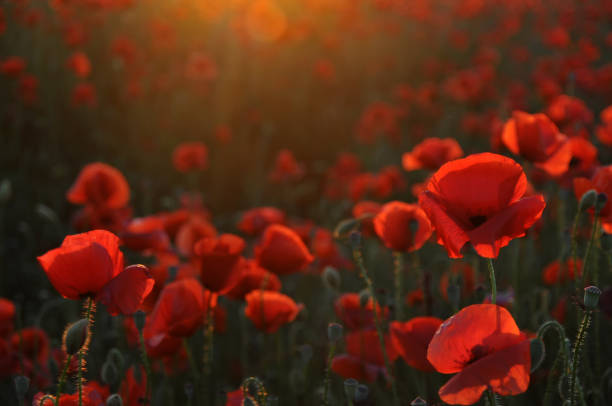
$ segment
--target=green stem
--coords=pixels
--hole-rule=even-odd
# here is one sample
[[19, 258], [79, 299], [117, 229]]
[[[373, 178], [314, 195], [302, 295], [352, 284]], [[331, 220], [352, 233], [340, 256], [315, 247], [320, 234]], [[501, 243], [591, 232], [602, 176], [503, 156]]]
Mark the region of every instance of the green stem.
[[194, 382], [198, 382], [199, 378], [198, 370], [195, 361], [194, 357], [188, 342], [186, 338], [182, 339], [182, 344], [187, 356], [188, 360], [192, 373]]
[[[578, 209], [573, 221], [571, 235], [571, 256], [573, 261], [575, 268], [577, 264], [577, 229], [580, 217], [582, 210], [579, 204]], [[574, 284], [575, 287], [575, 281]]]
[[329, 402], [328, 397], [331, 381], [331, 365], [333, 357], [335, 352], [336, 344], [332, 342], [328, 353], [327, 364], [325, 372], [324, 388], [323, 399], [323, 406], [329, 406]]
[[587, 332], [591, 321], [592, 313], [591, 311], [585, 311], [574, 345], [570, 379], [570, 406], [575, 406], [576, 404], [578, 392], [577, 385], [577, 374], [583, 347]]
[[67, 354], [67, 357], [61, 374], [59, 378], [56, 397], [54, 403], [55, 406], [59, 406], [59, 399], [61, 395], [66, 378], [70, 363], [72, 359], [72, 354]]
[[353, 258], [358, 267], [361, 277], [365, 283], [373, 302], [375, 324], [382, 353], [391, 384], [394, 405], [400, 405], [396, 382], [391, 368], [391, 364], [386, 349], [381, 322], [379, 315], [377, 311], [378, 305], [372, 281], [368, 275], [364, 262], [363, 255], [359, 248], [353, 248]]
[[403, 288], [402, 284], [404, 263], [403, 253], [397, 251], [393, 253], [394, 259], [394, 278], [395, 290], [394, 294], [396, 315], [396, 320], [401, 321], [403, 320], [403, 305], [402, 300], [403, 294], [402, 290]]
[[[78, 351], [78, 374], [77, 378], [78, 396], [78, 402], [79, 406], [83, 406], [83, 397], [82, 399], [83, 391], [83, 359], [87, 351], [87, 345], [85, 345]], [[92, 310], [94, 306], [94, 302], [92, 298], [88, 297], [85, 305], [86, 307], [85, 317], [88, 321], [87, 328], [87, 334], [90, 334], [90, 326], [92, 322]]]
[[[591, 250], [599, 228], [599, 219], [596, 214], [592, 228], [591, 235], [588, 243], [586, 249], [583, 260], [583, 269], [580, 288], [584, 287], [586, 279], [588, 268]], [[576, 265], [574, 267], [576, 270]]]
[[488, 257], [487, 262], [491, 286], [491, 302], [492, 304], [496, 304], [496, 298], [497, 294], [496, 281], [495, 272], [492, 259]]
[[488, 394], [489, 404], [491, 406], [497, 406], [497, 402], [496, 400], [495, 393], [490, 389], [488, 389], [487, 394]]
[[151, 400], [151, 395], [150, 391], [151, 383], [151, 370], [145, 344], [143, 331], [142, 328], [139, 332], [140, 352], [141, 361], [145, 369], [146, 378], [145, 391], [145, 404], [150, 404]]
[[213, 354], [214, 339], [213, 300], [213, 293], [211, 293], [209, 297], [206, 315], [205, 333], [203, 353], [203, 392], [205, 405], [209, 403], [209, 398], [211, 393], [210, 388], [211, 365]]

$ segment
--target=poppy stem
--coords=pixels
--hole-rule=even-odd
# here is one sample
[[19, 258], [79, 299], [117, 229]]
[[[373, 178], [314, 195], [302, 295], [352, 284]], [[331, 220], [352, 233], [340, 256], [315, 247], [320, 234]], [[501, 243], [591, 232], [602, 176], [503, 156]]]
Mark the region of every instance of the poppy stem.
[[330, 346], [328, 354], [326, 370], [325, 371], [324, 391], [323, 396], [323, 406], [329, 406], [328, 394], [330, 389], [331, 379], [331, 365], [335, 351], [336, 345], [334, 341]]
[[[88, 349], [88, 345], [86, 344], [78, 351], [78, 374], [77, 378], [78, 396], [78, 405], [83, 406], [83, 391], [84, 377], [83, 379], [84, 365], [83, 366], [84, 357]], [[85, 303], [86, 310], [85, 311], [85, 317], [88, 321], [87, 326], [87, 334], [90, 335], [90, 327], [92, 323], [93, 313], [95, 310], [94, 302], [92, 298], [88, 297]]]
[[[590, 256], [593, 244], [597, 236], [597, 232], [599, 228], [599, 218], [596, 213], [593, 224], [590, 238], [588, 243], [586, 249], [583, 260], [583, 268], [580, 288], [584, 287], [586, 279], [588, 268]], [[574, 267], [577, 272], [577, 264]]]
[[492, 304], [496, 304], [496, 300], [497, 292], [496, 283], [495, 270], [493, 264], [492, 258], [488, 258], [487, 261], [491, 286], [491, 302]]
[[199, 381], [198, 371], [192, 351], [186, 338], [182, 339], [182, 344], [188, 359], [192, 373], [194, 381], [195, 382]]
[[66, 378], [69, 366], [72, 359], [72, 354], [68, 354], [63, 367], [62, 372], [59, 378], [56, 397], [54, 403], [55, 406], [59, 406], [59, 399], [61, 395]]
[[353, 246], [352, 252], [354, 261], [357, 265], [362, 279], [364, 280], [370, 296], [373, 302], [375, 324], [383, 357], [388, 375], [391, 382], [393, 401], [393, 405], [400, 405], [396, 382], [391, 368], [391, 364], [386, 350], [381, 322], [378, 312], [376, 310], [378, 307], [378, 303], [375, 294], [374, 287], [372, 281], [368, 275], [366, 267], [365, 267], [363, 255], [359, 246]]
[[144, 339], [143, 329], [140, 329], [139, 333], [140, 353], [141, 361], [145, 369], [146, 378], [145, 391], [145, 404], [150, 404], [151, 400], [150, 388], [151, 386], [151, 370]]
[[570, 380], [569, 382], [570, 388], [570, 406], [573, 406], [577, 404], [577, 399], [578, 391], [582, 389], [577, 387], [577, 374], [584, 344], [587, 332], [591, 322], [592, 316], [592, 310], [587, 310], [584, 314], [574, 345], [573, 351]]
[[568, 354], [568, 349], [567, 340], [563, 326], [556, 321], [552, 320], [542, 324], [538, 330], [537, 335], [539, 339], [543, 340], [544, 336], [548, 330], [553, 329], [556, 331], [559, 339], [559, 347], [558, 352], [552, 367], [550, 370], [546, 387], [543, 405], [545, 406], [549, 404], [549, 401], [554, 391], [555, 378], [557, 378], [566, 373], [568, 367], [567, 362], [569, 357]]
[[489, 405], [490, 406], [497, 406], [497, 403], [495, 393], [490, 389], [486, 392], [488, 393]]
[[210, 294], [208, 301], [206, 316], [205, 333], [203, 353], [203, 386], [204, 404], [209, 404], [212, 391], [210, 389], [211, 364], [213, 356], [214, 336], [213, 303], [213, 294]]
[[394, 275], [395, 293], [394, 297], [395, 301], [395, 312], [396, 320], [401, 321], [403, 320], [403, 305], [402, 301], [403, 293], [403, 286], [402, 281], [403, 277], [404, 261], [403, 253], [395, 251], [393, 252], [394, 260]]

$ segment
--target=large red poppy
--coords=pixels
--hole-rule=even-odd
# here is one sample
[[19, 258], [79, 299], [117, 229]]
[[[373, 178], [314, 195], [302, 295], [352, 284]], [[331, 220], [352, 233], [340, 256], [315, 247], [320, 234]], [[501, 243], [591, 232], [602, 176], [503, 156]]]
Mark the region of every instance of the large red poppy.
[[92, 297], [96, 300], [106, 305], [110, 314], [130, 314], [136, 311], [144, 299], [153, 288], [154, 282], [146, 267], [139, 265], [130, 266], [124, 269], [123, 264], [123, 255], [119, 248], [119, 238], [110, 232], [103, 230], [96, 230], [85, 233], [67, 236], [60, 247], [52, 250], [37, 258], [53, 286], [63, 297], [76, 300], [85, 297]]
[[[591, 189], [595, 189], [599, 193], [604, 193], [608, 196], [612, 196], [612, 165], [603, 166], [596, 169], [591, 179], [583, 178], [579, 177], [574, 179], [574, 191], [577, 199], [580, 199], [584, 193]], [[602, 223], [602, 228], [608, 233], [612, 233], [612, 206], [611, 199], [608, 199], [604, 207], [600, 211], [599, 215]]]
[[432, 229], [430, 221], [424, 211], [417, 205], [405, 203], [397, 201], [393, 201], [384, 205], [378, 214], [374, 217], [374, 226], [376, 233], [386, 246], [395, 251], [415, 251], [422, 247], [432, 234]]
[[205, 238], [196, 243], [194, 247], [194, 251], [198, 258], [201, 269], [201, 280], [205, 287], [215, 292], [224, 293], [231, 287], [230, 282], [233, 282], [234, 276], [237, 276], [235, 271], [238, 262], [241, 258], [241, 254], [244, 249], [246, 244], [241, 237], [231, 234], [223, 234], [218, 237], [211, 237]]
[[245, 296], [246, 303], [245, 314], [253, 323], [258, 329], [267, 333], [274, 333], [282, 326], [293, 321], [297, 317], [303, 306], [295, 303], [290, 297], [278, 292], [257, 290], [254, 290]]
[[255, 249], [256, 257], [259, 265], [279, 275], [294, 273], [303, 269], [311, 263], [314, 259], [306, 246], [297, 234], [289, 228], [278, 224], [273, 224], [266, 229], [264, 233], [261, 241]]
[[530, 114], [514, 110], [512, 118], [507, 121], [503, 129], [502, 140], [505, 146], [512, 152], [534, 163], [536, 167], [543, 170], [551, 176], [558, 176], [567, 171], [572, 156], [571, 147], [566, 136], [560, 133], [556, 125], [545, 114]]
[[130, 196], [130, 192], [128, 184], [125, 178], [120, 171], [113, 167], [104, 163], [96, 162], [87, 165], [82, 169], [75, 182], [67, 193], [67, 198], [71, 203], [92, 205], [98, 207], [102, 207], [114, 209], [121, 208], [127, 204]]
[[436, 229], [439, 244], [443, 244], [451, 258], [462, 258], [461, 250], [468, 241], [480, 256], [488, 258], [496, 258], [501, 247], [506, 246], [512, 239], [524, 236], [527, 229], [533, 225], [541, 216], [545, 203], [542, 195], [524, 197], [527, 186], [526, 177], [520, 165], [511, 159], [500, 155], [489, 153], [482, 153], [446, 163], [429, 180], [426, 191], [419, 196], [419, 203], [426, 213]]
[[529, 386], [531, 365], [530, 342], [520, 331], [510, 313], [503, 307], [491, 304], [479, 304], [466, 307], [440, 325], [429, 345], [426, 358], [438, 372], [448, 374], [457, 373], [439, 391], [440, 398], [448, 404], [472, 405], [478, 401], [485, 390], [490, 389], [503, 396], [516, 395], [525, 392]]
[[436, 170], [443, 164], [451, 160], [460, 158], [464, 155], [463, 151], [457, 141], [451, 138], [441, 139], [436, 137], [432, 137], [424, 140], [419, 144], [415, 146], [411, 152], [403, 154], [402, 159], [403, 168], [408, 171], [411, 171], [419, 169]]
[[395, 321], [390, 324], [390, 332], [391, 342], [395, 350], [404, 360], [407, 364], [416, 369], [428, 372], [436, 370], [427, 359], [427, 348], [434, 334], [437, 330], [443, 320], [433, 317], [417, 317], [403, 323]]

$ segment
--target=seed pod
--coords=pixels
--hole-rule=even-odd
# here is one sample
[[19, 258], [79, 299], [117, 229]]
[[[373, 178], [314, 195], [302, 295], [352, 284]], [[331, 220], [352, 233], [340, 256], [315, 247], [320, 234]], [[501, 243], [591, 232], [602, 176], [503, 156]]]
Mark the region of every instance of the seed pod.
[[89, 320], [85, 319], [81, 319], [76, 322], [70, 325], [64, 330], [63, 339], [63, 345], [65, 350], [67, 354], [72, 355], [76, 354], [87, 344], [89, 337], [89, 330], [88, 328]]

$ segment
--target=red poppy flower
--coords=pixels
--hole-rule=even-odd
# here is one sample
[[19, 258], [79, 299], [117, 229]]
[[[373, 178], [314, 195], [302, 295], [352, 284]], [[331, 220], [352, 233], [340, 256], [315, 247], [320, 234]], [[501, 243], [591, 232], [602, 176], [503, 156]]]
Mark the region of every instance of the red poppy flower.
[[[595, 189], [599, 193], [604, 193], [608, 196], [612, 196], [612, 165], [603, 166], [596, 169], [591, 179], [583, 178], [579, 177], [574, 179], [574, 194], [579, 201], [584, 193], [591, 189]], [[606, 233], [612, 233], [612, 208], [611, 199], [609, 199], [601, 210], [599, 214], [602, 223], [602, 227]]]
[[73, 88], [72, 97], [72, 102], [74, 106], [87, 106], [92, 107], [97, 104], [97, 93], [96, 89], [93, 84], [89, 83], [80, 83]]
[[10, 344], [14, 351], [19, 351], [23, 356], [34, 364], [45, 365], [50, 355], [50, 343], [46, 332], [40, 328], [32, 327], [28, 327], [14, 333], [11, 338]]
[[571, 124], [590, 124], [593, 120], [593, 115], [584, 102], [577, 98], [565, 95], [558, 95], [550, 104], [547, 110], [547, 114], [556, 124], [561, 126]]
[[[142, 399], [146, 397], [146, 374], [144, 368], [141, 366], [131, 366], [127, 371], [121, 385], [119, 392], [121, 395], [124, 405], [129, 406], [138, 406], [142, 404]], [[135, 368], [139, 368], [138, 372]]]
[[571, 147], [565, 135], [561, 134], [555, 124], [544, 114], [530, 114], [519, 111], [513, 111], [513, 117], [506, 122], [502, 135], [502, 140], [505, 146], [513, 153], [522, 156], [533, 163], [538, 168], [543, 170], [551, 176], [558, 176], [567, 171], [571, 158]]
[[15, 306], [13, 302], [9, 300], [4, 298], [0, 298], [0, 338], [5, 337], [12, 333], [14, 326], [14, 319], [16, 310]]
[[201, 280], [206, 288], [215, 292], [225, 293], [227, 289], [231, 288], [230, 283], [235, 282], [231, 279], [237, 275], [234, 271], [238, 262], [241, 258], [241, 254], [245, 247], [245, 243], [243, 239], [233, 234], [223, 234], [218, 237], [211, 237], [205, 238], [196, 243], [194, 247], [194, 252], [198, 257], [200, 263], [201, 275]]
[[165, 222], [163, 217], [159, 216], [151, 216], [147, 217], [132, 219], [126, 229], [119, 234], [122, 244], [131, 249], [137, 251], [168, 251], [170, 248], [170, 241], [165, 229]]
[[182, 143], [175, 148], [172, 158], [175, 169], [180, 172], [187, 172], [195, 170], [203, 170], [207, 168], [208, 164], [208, 149], [204, 143], [200, 142], [191, 142], [187, 143]]
[[[370, 201], [365, 200], [355, 204], [353, 207], [352, 212], [353, 217], [357, 219], [362, 217], [361, 224], [361, 228], [364, 235], [372, 235], [374, 232], [374, 226], [373, 219], [380, 211], [382, 207], [381, 203]], [[365, 216], [371, 216], [371, 218], [365, 218]]]
[[26, 66], [25, 61], [20, 57], [14, 56], [6, 59], [0, 63], [0, 73], [8, 76], [17, 77], [25, 71]]
[[236, 266], [236, 274], [235, 281], [226, 293], [227, 296], [237, 300], [243, 300], [246, 295], [252, 291], [257, 289], [275, 291], [280, 291], [281, 287], [281, 282], [277, 275], [270, 272], [259, 266], [255, 260], [245, 259], [241, 259]]
[[[361, 329], [374, 328], [374, 303], [371, 297], [364, 307], [361, 305], [360, 296], [356, 293], [347, 293], [340, 296], [335, 302], [334, 307], [336, 314], [346, 328], [350, 330], [357, 330]], [[386, 307], [382, 308], [377, 302], [376, 307], [379, 318], [384, 319], [388, 318], [389, 309]]]
[[294, 231], [282, 225], [275, 224], [268, 227], [264, 233], [261, 242], [255, 248], [255, 254], [259, 265], [279, 275], [294, 273], [303, 269], [311, 263], [314, 259], [301, 239]]
[[[359, 380], [357, 381], [374, 382], [380, 376], [388, 377], [378, 336], [376, 330], [363, 330], [348, 333], [345, 337], [346, 351], [348, 353], [338, 355], [333, 358], [331, 366], [332, 371], [346, 379], [351, 378]], [[398, 356], [390, 342], [389, 336], [385, 336], [385, 340], [387, 353], [392, 363]]]
[[596, 132], [597, 138], [604, 144], [608, 146], [612, 146], [612, 105], [602, 110], [600, 114], [602, 125], [597, 127]]
[[[96, 386], [89, 384], [87, 384], [82, 387], [82, 406], [105, 406], [105, 400], [104, 395], [97, 391], [100, 389]], [[78, 392], [73, 394], [62, 394], [59, 399], [58, 406], [74, 406], [79, 405], [79, 395]], [[48, 406], [54, 406], [55, 396], [50, 396], [41, 403], [41, 399], [46, 395], [39, 392], [33, 397], [33, 405]]]
[[269, 175], [269, 179], [273, 182], [285, 182], [299, 179], [304, 173], [304, 169], [302, 164], [298, 162], [291, 151], [287, 149], [282, 149], [277, 155], [274, 168]]
[[443, 164], [451, 160], [461, 158], [464, 154], [462, 149], [455, 139], [450, 138], [442, 139], [436, 137], [432, 137], [426, 139], [419, 144], [415, 146], [411, 152], [403, 154], [402, 159], [403, 168], [408, 171], [411, 171], [419, 169], [436, 170]]
[[480, 256], [488, 258], [496, 258], [501, 247], [506, 246], [512, 239], [524, 236], [527, 229], [539, 219], [545, 206], [544, 198], [540, 195], [524, 197], [527, 186], [526, 177], [520, 165], [511, 159], [497, 154], [481, 153], [447, 163], [434, 174], [428, 183], [426, 191], [419, 196], [420, 205], [429, 217], [436, 230], [439, 244], [443, 244], [451, 258], [462, 258], [461, 250], [468, 241]]
[[569, 258], [562, 267], [560, 262], [558, 260], [551, 263], [543, 269], [542, 279], [545, 284], [549, 285], [562, 284], [574, 279], [582, 275], [582, 260], [577, 260], [577, 267], [576, 267], [572, 258]]
[[269, 225], [276, 224], [285, 224], [285, 213], [277, 208], [271, 207], [258, 207], [247, 211], [243, 214], [237, 228], [244, 233], [250, 235], [257, 235], [264, 231]]
[[22, 74], [19, 78], [19, 83], [18, 87], [19, 95], [21, 99], [24, 103], [29, 105], [35, 103], [38, 99], [38, 94], [39, 82], [38, 78], [33, 75], [29, 74]]
[[391, 341], [397, 353], [404, 359], [407, 364], [416, 369], [427, 372], [436, 371], [427, 359], [427, 348], [434, 334], [437, 330], [443, 320], [433, 317], [416, 317], [404, 323], [395, 321], [390, 324], [390, 333]]
[[117, 209], [121, 208], [127, 204], [130, 196], [130, 192], [128, 184], [125, 178], [120, 171], [113, 167], [103, 163], [97, 162], [85, 166], [81, 171], [75, 182], [67, 193], [67, 198], [71, 203], [78, 204], [87, 204], [95, 206], [100, 206]]
[[204, 289], [196, 279], [187, 278], [168, 283], [161, 292], [157, 303], [148, 321], [149, 335], [152, 341], [162, 340], [164, 335], [175, 337], [189, 337], [199, 328], [203, 325], [208, 306], [216, 306], [216, 295]]
[[446, 300], [448, 300], [448, 296], [447, 292], [450, 280], [459, 278], [461, 285], [461, 293], [463, 297], [468, 297], [475, 291], [475, 270], [470, 264], [466, 262], [454, 261], [450, 270], [441, 275], [439, 285], [441, 296]]
[[383, 242], [385, 246], [395, 251], [415, 251], [422, 247], [432, 234], [432, 229], [431, 224], [424, 211], [418, 206], [397, 201], [393, 201], [384, 205], [374, 219], [374, 227], [377, 235]]
[[214, 226], [206, 219], [200, 216], [194, 216], [184, 223], [180, 227], [176, 233], [175, 240], [175, 244], [178, 252], [186, 256], [193, 256], [195, 243], [204, 238], [216, 236], [217, 232]]
[[190, 54], [185, 67], [185, 77], [190, 80], [198, 82], [204, 82], [214, 80], [218, 74], [217, 66], [214, 60], [209, 56], [201, 52], [195, 51]]
[[489, 388], [501, 396], [515, 395], [525, 392], [529, 386], [531, 362], [530, 353], [530, 342], [521, 332], [509, 312], [504, 307], [488, 304], [480, 304], [466, 307], [440, 325], [428, 347], [427, 358], [437, 371], [446, 374], [458, 373], [439, 390], [439, 397], [445, 402], [451, 404], [471, 405], [479, 400], [483, 392]]
[[244, 397], [244, 393], [243, 391], [240, 387], [239, 389], [227, 393], [226, 396], [227, 397], [225, 406], [241, 406], [243, 405]]
[[303, 307], [301, 304], [296, 304], [290, 297], [280, 293], [271, 291], [255, 290], [246, 295], [245, 299], [247, 304], [245, 311], [245, 315], [252, 321], [256, 328], [266, 333], [274, 333], [282, 326], [293, 321], [297, 316]]
[[222, 144], [226, 144], [230, 142], [232, 138], [232, 131], [229, 126], [225, 125], [220, 125], [215, 128], [214, 132], [214, 136], [217, 141]]
[[91, 72], [91, 64], [89, 59], [85, 53], [81, 52], [74, 52], [68, 60], [67, 64], [68, 68], [72, 70], [76, 76], [83, 78], [87, 77]]
[[89, 296], [106, 305], [110, 314], [130, 314], [136, 311], [144, 299], [152, 289], [154, 282], [146, 267], [137, 264], [123, 269], [123, 255], [119, 249], [119, 238], [106, 230], [95, 230], [87, 233], [67, 236], [60, 247], [52, 250], [37, 259], [45, 271], [51, 283], [62, 296], [71, 299], [78, 299]]

